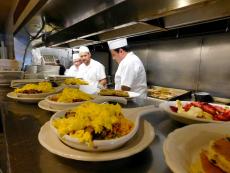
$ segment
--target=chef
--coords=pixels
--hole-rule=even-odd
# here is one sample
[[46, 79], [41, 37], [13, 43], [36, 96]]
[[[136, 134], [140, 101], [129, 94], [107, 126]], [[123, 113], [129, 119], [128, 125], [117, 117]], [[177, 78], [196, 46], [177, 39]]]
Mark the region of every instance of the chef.
[[78, 53], [74, 53], [76, 54], [73, 54], [73, 64], [70, 68], [65, 74], [67, 76], [75, 77], [79, 77], [80, 71], [79, 73], [79, 68], [82, 63], [81, 59]]
[[91, 58], [91, 54], [89, 49], [85, 46], [81, 46], [79, 49], [79, 54], [82, 61], [83, 62], [79, 68], [80, 72], [80, 77], [89, 82], [89, 84], [99, 88], [103, 88], [106, 87], [106, 80], [105, 69], [103, 65], [99, 62]]
[[108, 45], [112, 56], [113, 58], [119, 65], [115, 75], [115, 89], [118, 90], [130, 91], [138, 93], [143, 97], [146, 97], [147, 88], [146, 75], [145, 69], [142, 62], [141, 61], [134, 53], [129, 51], [127, 41], [127, 39], [123, 38], [122, 39], [118, 39], [110, 41], [108, 41]]

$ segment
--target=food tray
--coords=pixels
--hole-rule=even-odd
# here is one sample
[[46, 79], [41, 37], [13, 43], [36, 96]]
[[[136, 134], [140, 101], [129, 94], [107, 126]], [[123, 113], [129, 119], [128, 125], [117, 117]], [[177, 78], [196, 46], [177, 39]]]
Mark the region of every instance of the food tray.
[[193, 92], [189, 91], [180, 89], [172, 88], [157, 86], [151, 86], [150, 90], [149, 88], [148, 91], [148, 97], [149, 97], [161, 100], [168, 101], [174, 101], [178, 99], [181, 100], [190, 99], [191, 97], [191, 93]]

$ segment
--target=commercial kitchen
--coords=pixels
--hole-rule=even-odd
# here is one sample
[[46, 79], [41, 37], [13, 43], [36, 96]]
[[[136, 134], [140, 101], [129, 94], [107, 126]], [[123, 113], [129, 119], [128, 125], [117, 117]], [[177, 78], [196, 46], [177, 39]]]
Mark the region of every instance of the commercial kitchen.
[[[0, 39], [1, 43], [0, 56], [0, 173], [75, 173], [108, 173], [189, 173], [210, 172], [216, 170], [225, 173], [230, 173], [230, 91], [230, 0], [89, 0], [81, 1], [71, 0], [67, 1], [61, 0], [1, 0], [0, 5]], [[85, 63], [81, 54], [83, 49], [91, 56], [90, 61], [99, 63], [104, 70], [103, 84], [91, 85], [90, 81], [84, 77], [71, 75], [68, 72], [75, 63], [75, 59], [83, 61], [80, 67]], [[117, 89], [117, 76], [121, 66], [131, 53], [130, 61], [135, 57], [144, 70], [144, 75], [139, 74], [133, 75], [137, 64], [127, 73], [120, 72], [120, 78], [128, 74], [124, 82], [137, 78], [136, 82], [131, 86], [122, 84]], [[144, 96], [132, 89], [141, 83], [146, 85]], [[118, 55], [125, 53], [121, 60], [117, 60]], [[140, 75], [145, 77], [145, 82], [139, 79]], [[118, 127], [122, 135], [115, 134]], [[80, 74], [88, 75], [90, 71], [85, 71]], [[128, 132], [123, 132], [124, 128], [129, 128]], [[84, 112], [88, 117], [82, 117]], [[217, 144], [221, 149], [216, 149]], [[61, 72], [62, 67], [65, 72]]]

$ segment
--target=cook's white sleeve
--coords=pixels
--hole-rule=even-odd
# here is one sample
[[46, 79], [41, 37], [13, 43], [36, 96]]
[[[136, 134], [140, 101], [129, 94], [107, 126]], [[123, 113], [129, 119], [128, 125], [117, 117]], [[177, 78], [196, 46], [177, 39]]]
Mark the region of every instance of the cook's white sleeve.
[[105, 69], [103, 65], [101, 65], [98, 67], [97, 74], [97, 79], [100, 80], [107, 78], [106, 77], [105, 73]]
[[126, 65], [122, 71], [121, 78], [121, 86], [125, 86], [130, 87], [133, 85], [134, 79], [136, 78], [135, 74], [136, 76], [135, 71], [135, 65], [134, 63], [130, 63]]

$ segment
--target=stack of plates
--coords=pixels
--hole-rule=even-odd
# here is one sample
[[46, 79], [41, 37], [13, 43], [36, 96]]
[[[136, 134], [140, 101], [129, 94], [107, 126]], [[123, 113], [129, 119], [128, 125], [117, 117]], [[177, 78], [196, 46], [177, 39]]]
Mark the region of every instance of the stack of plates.
[[24, 74], [24, 72], [22, 71], [0, 71], [0, 86], [10, 85], [11, 81], [17, 79], [22, 79]]

